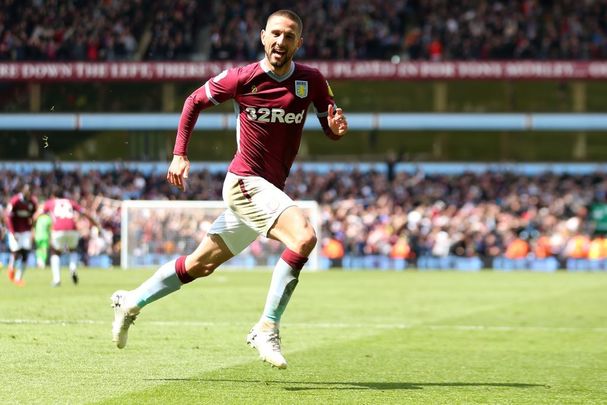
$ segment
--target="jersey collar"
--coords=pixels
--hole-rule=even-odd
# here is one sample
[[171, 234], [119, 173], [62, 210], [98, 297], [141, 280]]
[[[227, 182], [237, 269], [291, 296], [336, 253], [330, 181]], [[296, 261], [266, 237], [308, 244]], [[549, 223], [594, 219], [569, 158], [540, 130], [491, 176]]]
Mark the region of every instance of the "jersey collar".
[[262, 59], [259, 64], [263, 71], [269, 76], [273, 79], [278, 82], [282, 82], [289, 78], [293, 73], [295, 69], [295, 62], [291, 61], [291, 64], [289, 69], [288, 72], [283, 75], [277, 75], [271, 71], [269, 67], [266, 64], [266, 60]]

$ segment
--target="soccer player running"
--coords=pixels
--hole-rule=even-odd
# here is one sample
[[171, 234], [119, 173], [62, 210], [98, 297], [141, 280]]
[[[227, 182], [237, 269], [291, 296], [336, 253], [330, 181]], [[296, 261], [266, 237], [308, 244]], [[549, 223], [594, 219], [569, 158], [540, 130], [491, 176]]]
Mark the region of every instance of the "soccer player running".
[[37, 208], [37, 201], [35, 197], [31, 195], [31, 190], [29, 185], [25, 184], [20, 187], [20, 192], [11, 198], [6, 210], [6, 223], [9, 231], [8, 238], [8, 245], [11, 253], [8, 266], [8, 277], [15, 285], [22, 286], [26, 285], [23, 279], [29, 253], [32, 248], [32, 230], [33, 218]]
[[332, 93], [328, 83], [318, 70], [292, 61], [294, 55], [302, 44], [302, 21], [296, 14], [288, 10], [279, 10], [270, 15], [260, 37], [266, 54], [262, 61], [225, 71], [210, 79], [186, 99], [180, 118], [172, 160], [167, 173], [167, 181], [185, 191], [190, 164], [187, 155], [187, 146], [200, 111], [233, 98], [237, 106], [237, 150], [226, 175], [223, 188], [223, 198], [228, 207], [215, 221], [200, 245], [189, 255], [180, 257], [161, 266], [154, 275], [132, 291], [117, 290], [111, 298], [115, 313], [112, 331], [114, 341], [120, 349], [126, 345], [129, 327], [144, 306], [179, 289], [196, 278], [208, 276], [220, 265], [239, 253], [260, 235], [281, 241], [286, 247], [274, 269], [263, 313], [246, 338], [247, 343], [258, 350], [261, 359], [278, 368], [287, 368], [287, 362], [281, 353], [279, 329], [281, 317], [298, 282], [299, 274], [317, 242], [315, 231], [301, 209], [283, 191], [284, 184], [299, 148], [306, 114], [310, 104], [314, 104], [317, 116], [326, 135], [335, 141], [347, 133], [348, 127], [343, 111], [335, 106]]
[[50, 249], [51, 255], [50, 260], [52, 276], [52, 287], [59, 287], [61, 283], [60, 264], [60, 258], [61, 254], [65, 253], [69, 254], [69, 269], [73, 283], [77, 285], [79, 280], [77, 270], [78, 255], [77, 250], [80, 234], [77, 229], [76, 218], [76, 212], [88, 219], [92, 226], [101, 227], [98, 223], [85, 209], [72, 199], [63, 197], [61, 192], [54, 190], [51, 196], [45, 203], [42, 209], [42, 213], [48, 214], [52, 220]]

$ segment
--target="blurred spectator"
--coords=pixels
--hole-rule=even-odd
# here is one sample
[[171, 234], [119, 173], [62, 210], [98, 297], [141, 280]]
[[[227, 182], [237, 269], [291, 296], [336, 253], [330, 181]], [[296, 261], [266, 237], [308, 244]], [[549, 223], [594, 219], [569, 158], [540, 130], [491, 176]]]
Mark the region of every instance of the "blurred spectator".
[[589, 245], [588, 252], [588, 258], [593, 260], [597, 260], [607, 258], [607, 241], [603, 236], [599, 235], [599, 236], [594, 237], [591, 241]]
[[533, 253], [534, 257], [540, 259], [544, 259], [551, 256], [550, 241], [546, 235], [542, 235], [534, 241], [533, 246]]
[[[504, 172], [463, 173], [454, 175], [394, 172], [390, 181], [385, 173], [372, 171], [362, 172], [354, 168], [347, 171], [332, 170], [321, 173], [299, 169], [294, 171], [286, 185], [285, 191], [296, 200], [314, 200], [319, 202], [323, 236], [328, 237], [324, 244], [326, 257], [377, 255], [413, 261], [424, 255], [439, 257], [454, 255], [465, 257], [479, 256], [487, 267], [495, 257], [523, 258], [528, 257], [541, 258], [554, 257], [562, 261], [571, 258], [607, 258], [607, 240], [600, 236], [590, 237], [595, 231], [586, 208], [598, 203], [605, 203], [604, 185], [607, 180], [607, 173], [575, 174], [545, 173], [533, 176]], [[124, 199], [165, 200], [220, 200], [222, 190], [222, 175], [203, 170], [190, 173], [188, 189], [184, 194], [166, 185], [165, 174], [151, 174], [118, 166], [108, 171], [90, 170], [86, 172], [55, 170], [42, 172], [16, 173], [9, 170], [0, 170], [0, 199], [5, 203], [21, 181], [30, 184], [34, 195], [44, 200], [54, 184], [67, 189], [98, 217], [104, 231], [88, 233], [82, 223], [86, 243], [81, 247], [92, 256], [104, 251], [117, 261], [120, 253], [120, 201]], [[198, 240], [210, 226], [209, 219], [203, 215], [195, 221], [180, 217], [172, 217], [168, 212], [151, 222], [146, 216], [141, 216], [137, 239], [147, 243], [148, 252], [167, 253], [191, 248], [152, 242], [156, 240], [172, 240], [178, 232], [187, 232], [189, 240]], [[256, 244], [250, 247], [253, 257], [261, 257], [262, 245]], [[160, 229], [170, 234], [158, 236]]]
[[564, 256], [568, 258], [579, 259], [583, 259], [588, 257], [590, 241], [588, 235], [576, 234], [568, 240], [565, 246], [564, 252]]
[[562, 2], [523, 0], [485, 2], [435, 0], [431, 2], [416, 1], [350, 0], [291, 2], [283, 0], [125, 0], [74, 0], [68, 1], [0, 0], [0, 60], [133, 60], [137, 54], [151, 60], [186, 60], [203, 51], [206, 58], [213, 60], [256, 60], [262, 51], [259, 41], [260, 22], [278, 8], [291, 8], [301, 16], [304, 22], [304, 43], [298, 55], [306, 59], [354, 60], [369, 59], [402, 60], [575, 59], [603, 59], [607, 57], [607, 5], [606, 1]]
[[342, 261], [345, 253], [343, 245], [341, 241], [333, 237], [330, 237], [325, 240], [322, 247], [322, 252], [325, 257], [329, 259], [331, 268], [338, 267], [342, 267]]
[[390, 253], [390, 257], [394, 259], [412, 259], [413, 257], [411, 248], [408, 241], [405, 237], [399, 237], [395, 242], [392, 248]]
[[530, 251], [528, 243], [520, 237], [509, 234], [506, 238], [507, 247], [504, 256], [510, 259], [523, 259], [527, 257]]

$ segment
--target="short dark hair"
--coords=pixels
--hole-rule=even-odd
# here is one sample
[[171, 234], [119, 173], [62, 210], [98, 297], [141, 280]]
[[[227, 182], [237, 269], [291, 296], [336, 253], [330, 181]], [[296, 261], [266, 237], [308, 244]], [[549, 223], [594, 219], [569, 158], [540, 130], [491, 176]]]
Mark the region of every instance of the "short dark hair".
[[51, 188], [49, 195], [50, 198], [63, 198], [65, 193], [64, 191], [60, 186], [55, 184]]
[[303, 23], [300, 17], [294, 12], [290, 10], [286, 9], [282, 9], [277, 11], [276, 11], [269, 15], [266, 21], [266, 25], [268, 24], [267, 23], [272, 17], [279, 16], [287, 18], [293, 21], [297, 24], [299, 31], [300, 36], [303, 30]]

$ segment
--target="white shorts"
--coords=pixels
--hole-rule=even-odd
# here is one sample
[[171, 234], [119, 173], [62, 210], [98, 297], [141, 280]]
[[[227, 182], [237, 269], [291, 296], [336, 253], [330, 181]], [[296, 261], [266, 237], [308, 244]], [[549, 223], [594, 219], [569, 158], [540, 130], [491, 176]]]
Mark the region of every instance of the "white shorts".
[[238, 254], [256, 239], [258, 235], [266, 236], [282, 212], [289, 207], [297, 204], [281, 190], [263, 178], [255, 176], [248, 176], [244, 177], [228, 172], [224, 181], [223, 190], [223, 198], [229, 208], [220, 215], [213, 223], [208, 233], [219, 235], [234, 255]]
[[67, 230], [63, 231], [52, 231], [51, 236], [51, 247], [56, 250], [61, 251], [70, 250], [74, 250], [77, 248], [80, 235], [78, 231], [74, 230]]
[[23, 231], [25, 232], [8, 233], [8, 240], [9, 250], [12, 252], [16, 252], [20, 250], [31, 250], [32, 246], [31, 231]]

